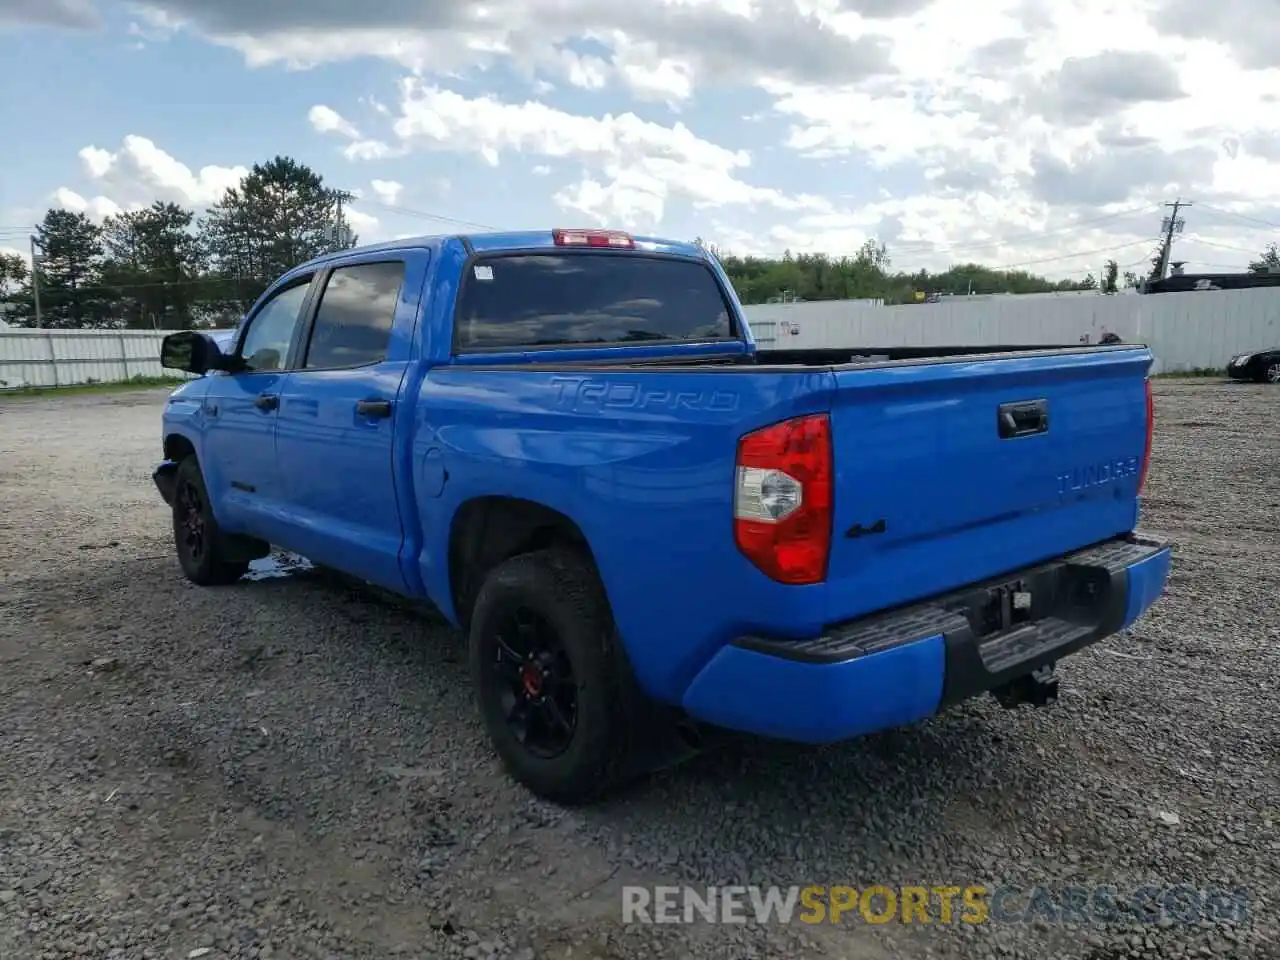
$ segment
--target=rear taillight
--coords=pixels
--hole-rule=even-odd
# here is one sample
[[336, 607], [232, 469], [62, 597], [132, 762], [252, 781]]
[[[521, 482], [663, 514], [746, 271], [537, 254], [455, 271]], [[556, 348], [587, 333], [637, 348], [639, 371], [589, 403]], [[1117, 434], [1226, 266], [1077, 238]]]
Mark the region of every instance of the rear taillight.
[[1151, 455], [1154, 425], [1154, 407], [1151, 381], [1148, 377], [1145, 382], [1146, 428], [1144, 451], [1140, 471], [1138, 485], [1138, 495], [1142, 493], [1147, 477]]
[[793, 418], [749, 433], [740, 440], [737, 453], [734, 504], [735, 543], [744, 555], [769, 577], [784, 584], [812, 584], [825, 580], [831, 539], [833, 470], [830, 424], [826, 413]]

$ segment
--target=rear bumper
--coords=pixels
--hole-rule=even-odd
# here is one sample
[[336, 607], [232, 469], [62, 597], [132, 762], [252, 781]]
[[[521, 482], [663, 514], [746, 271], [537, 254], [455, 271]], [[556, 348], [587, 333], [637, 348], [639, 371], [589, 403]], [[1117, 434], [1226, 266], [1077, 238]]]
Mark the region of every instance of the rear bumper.
[[[914, 722], [972, 696], [999, 688], [1132, 625], [1161, 594], [1169, 573], [1172, 549], [1165, 544], [1132, 534], [939, 597], [835, 627], [818, 637], [803, 641], [745, 636], [722, 648], [690, 684], [682, 705], [692, 717], [721, 727], [794, 741], [824, 744]], [[1029, 609], [1014, 613], [1014, 594], [1031, 603]]]
[[153, 481], [166, 504], [172, 505], [175, 494], [177, 463], [166, 459], [158, 465], [153, 472]]

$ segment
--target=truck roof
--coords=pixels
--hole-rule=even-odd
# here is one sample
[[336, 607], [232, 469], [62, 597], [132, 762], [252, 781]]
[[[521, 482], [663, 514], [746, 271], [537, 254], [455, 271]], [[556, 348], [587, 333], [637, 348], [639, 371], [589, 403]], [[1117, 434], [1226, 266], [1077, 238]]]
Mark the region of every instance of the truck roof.
[[[363, 253], [439, 246], [443, 242], [453, 239], [468, 241], [477, 252], [496, 253], [511, 250], [546, 249], [561, 249], [555, 245], [552, 229], [540, 230], [437, 234], [402, 238], [324, 254], [299, 265], [295, 270], [319, 265], [337, 258]], [[636, 251], [662, 253], [699, 259], [707, 259], [707, 252], [696, 243], [632, 234]], [[583, 228], [592, 233], [598, 228]]]

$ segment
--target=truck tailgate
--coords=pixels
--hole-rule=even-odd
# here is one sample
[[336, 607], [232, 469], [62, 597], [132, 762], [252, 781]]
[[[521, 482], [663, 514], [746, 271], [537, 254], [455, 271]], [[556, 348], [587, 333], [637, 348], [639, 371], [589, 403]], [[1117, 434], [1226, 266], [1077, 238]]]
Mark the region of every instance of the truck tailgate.
[[1114, 348], [857, 367], [836, 367], [831, 427], [835, 468], [834, 517], [827, 583], [829, 624], [911, 601], [1063, 554], [1133, 529], [1137, 519], [1139, 483], [1146, 455], [1150, 353], [1145, 349]]

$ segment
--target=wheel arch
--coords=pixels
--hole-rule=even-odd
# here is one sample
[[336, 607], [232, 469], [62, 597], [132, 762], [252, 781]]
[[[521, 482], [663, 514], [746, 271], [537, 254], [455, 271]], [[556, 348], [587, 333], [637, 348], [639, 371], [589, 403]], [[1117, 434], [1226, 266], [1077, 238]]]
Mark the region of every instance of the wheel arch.
[[587, 537], [578, 523], [564, 512], [535, 501], [507, 495], [486, 495], [470, 499], [459, 505], [451, 520], [448, 541], [448, 573], [449, 593], [455, 618], [464, 631], [469, 629], [472, 610], [481, 586], [490, 571], [509, 558], [554, 546], [563, 546], [582, 552], [598, 576], [598, 566]]
[[170, 432], [163, 438], [163, 454], [166, 459], [177, 463], [189, 456], [196, 456], [197, 452], [194, 442], [184, 434], [177, 432]]

